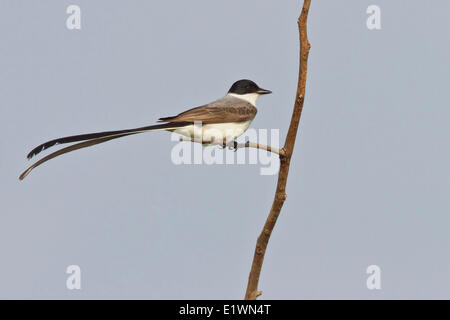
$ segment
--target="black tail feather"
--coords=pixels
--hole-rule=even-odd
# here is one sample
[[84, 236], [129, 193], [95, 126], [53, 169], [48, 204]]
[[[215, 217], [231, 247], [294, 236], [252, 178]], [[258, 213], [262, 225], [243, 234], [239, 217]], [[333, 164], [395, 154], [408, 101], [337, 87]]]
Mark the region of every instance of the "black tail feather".
[[134, 134], [136, 133], [130, 133], [116, 136], [112, 136], [94, 139], [79, 143], [73, 145], [59, 150], [41, 159], [28, 168], [19, 176], [19, 180], [23, 180], [32, 170], [43, 163], [56, 157], [63, 154], [79, 149], [95, 145], [101, 143], [106, 142], [110, 140], [128, 135]]
[[154, 130], [163, 129], [168, 129], [176, 127], [180, 127], [189, 124], [187, 123], [169, 123], [165, 124], [161, 124], [142, 127], [138, 128], [103, 132], [85, 134], [63, 137], [48, 141], [36, 147], [28, 153], [27, 158], [30, 159], [34, 156], [43, 151], [53, 146], [60, 144], [75, 142], [94, 139], [105, 137], [114, 136], [122, 136], [129, 133], [136, 133]]
[[169, 122], [177, 117], [178, 116], [169, 116], [171, 117], [166, 117], [160, 118], [159, 117], [158, 122]]
[[[149, 131], [161, 129], [173, 129], [182, 127], [191, 124], [187, 122], [182, 123], [170, 123], [125, 130], [104, 132], [73, 136], [52, 140], [41, 145], [34, 149], [29, 153], [33, 156], [33, 151], [38, 150], [35, 154], [58, 143], [64, 143], [87, 140], [64, 148], [52, 153], [49, 155], [41, 159], [25, 170], [19, 177], [21, 181], [36, 167], [58, 156], [72, 151], [102, 143], [114, 139]], [[89, 137], [95, 137], [90, 139]]]

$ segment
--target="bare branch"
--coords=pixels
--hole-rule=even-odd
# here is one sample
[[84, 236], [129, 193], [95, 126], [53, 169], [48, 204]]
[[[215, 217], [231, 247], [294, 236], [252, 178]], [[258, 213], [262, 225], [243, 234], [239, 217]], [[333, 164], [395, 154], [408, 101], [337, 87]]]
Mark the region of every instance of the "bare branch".
[[284, 156], [286, 154], [285, 153], [284, 149], [280, 149], [262, 144], [261, 144], [248, 141], [244, 143], [237, 144], [236, 148], [254, 148], [268, 151], [269, 152], [274, 153], [280, 156]]
[[[285, 151], [284, 149], [280, 149], [262, 144], [257, 143], [248, 141], [244, 143], [239, 143], [229, 148], [233, 149], [248, 148], [254, 148], [263, 150], [276, 154], [280, 156], [284, 156], [285, 155]], [[200, 143], [206, 145], [214, 145], [223, 146], [223, 144], [222, 143], [207, 141], [197, 139], [182, 137], [181, 136], [180, 141], [189, 142], [193, 142]]]
[[255, 300], [262, 292], [257, 290], [262, 266], [266, 250], [269, 240], [282, 207], [287, 196], [285, 192], [291, 157], [293, 152], [304, 101], [307, 72], [307, 64], [310, 46], [307, 36], [307, 18], [311, 0], [304, 0], [302, 11], [298, 21], [298, 25], [300, 37], [300, 61], [298, 83], [296, 98], [293, 112], [286, 140], [283, 149], [284, 155], [280, 157], [280, 167], [274, 200], [271, 209], [261, 233], [257, 240], [253, 261], [250, 273], [246, 292], [245, 299], [250, 300]]

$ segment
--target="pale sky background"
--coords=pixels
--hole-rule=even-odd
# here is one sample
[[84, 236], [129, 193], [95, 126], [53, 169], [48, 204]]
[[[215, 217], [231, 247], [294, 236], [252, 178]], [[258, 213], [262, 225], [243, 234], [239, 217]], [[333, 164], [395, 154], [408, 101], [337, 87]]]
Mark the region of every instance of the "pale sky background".
[[[273, 200], [276, 176], [260, 176], [260, 165], [174, 165], [169, 158], [173, 143], [169, 133], [160, 132], [124, 138], [57, 158], [33, 171], [22, 183], [17, 176], [31, 163], [25, 159], [29, 150], [44, 141], [66, 135], [143, 126], [224, 95], [235, 80], [248, 77], [274, 93], [258, 100], [259, 111], [251, 127], [279, 129], [284, 140], [292, 110], [298, 74], [298, 43], [297, 20], [302, 1], [247, 0], [155, 1], [41, 1], [1, 0], [0, 5], [0, 85], [1, 129], [0, 298], [80, 299], [113, 298], [168, 299], [241, 299], [244, 295], [256, 241]], [[270, 241], [259, 284], [265, 299], [359, 298], [366, 299], [450, 298], [450, 243], [449, 56], [450, 2], [446, 0], [420, 1], [312, 0], [308, 27], [311, 47], [305, 105], [287, 187], [288, 197]], [[372, 3], [381, 7], [382, 30], [370, 31], [366, 28], [366, 7]], [[82, 11], [82, 30], [66, 29], [66, 9], [69, 4], [78, 4]], [[82, 290], [66, 290], [66, 267], [73, 264], [81, 266]], [[366, 267], [373, 264], [380, 266], [382, 290], [366, 289]]]

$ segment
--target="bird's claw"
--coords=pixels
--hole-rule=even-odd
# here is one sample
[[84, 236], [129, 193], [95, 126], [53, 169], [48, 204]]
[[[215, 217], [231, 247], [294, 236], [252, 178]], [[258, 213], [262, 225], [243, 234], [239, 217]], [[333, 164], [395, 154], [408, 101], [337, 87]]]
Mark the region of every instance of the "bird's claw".
[[233, 141], [228, 144], [228, 149], [230, 150], [234, 150], [232, 151], [236, 152], [238, 148], [238, 144], [237, 141]]

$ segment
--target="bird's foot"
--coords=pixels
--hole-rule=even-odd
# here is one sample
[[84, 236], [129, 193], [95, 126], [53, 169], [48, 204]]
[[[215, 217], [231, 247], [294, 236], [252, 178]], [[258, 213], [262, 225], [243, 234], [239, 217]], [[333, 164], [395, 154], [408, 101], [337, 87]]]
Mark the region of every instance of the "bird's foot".
[[236, 152], [238, 148], [238, 142], [235, 140], [227, 144], [229, 150], [234, 150], [232, 151]]

